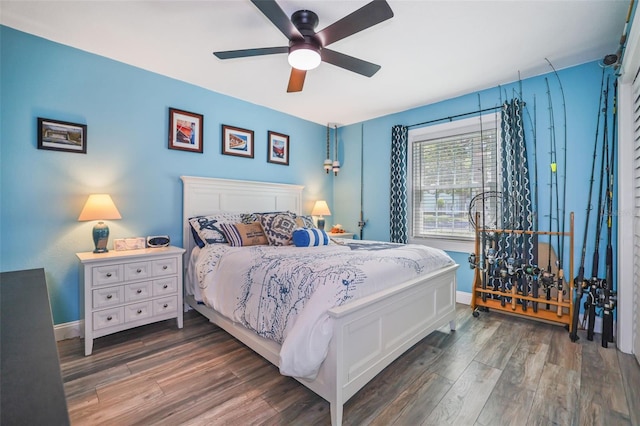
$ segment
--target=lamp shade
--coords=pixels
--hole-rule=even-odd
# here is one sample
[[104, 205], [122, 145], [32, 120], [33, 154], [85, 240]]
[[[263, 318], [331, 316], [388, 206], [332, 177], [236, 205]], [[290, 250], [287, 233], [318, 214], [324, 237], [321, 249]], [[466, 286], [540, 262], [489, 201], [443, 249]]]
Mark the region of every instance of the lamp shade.
[[78, 218], [78, 221], [105, 220], [121, 219], [121, 216], [109, 194], [91, 194], [87, 200]]
[[312, 210], [311, 215], [316, 216], [327, 216], [331, 215], [331, 213], [327, 204], [325, 200], [317, 200]]
[[101, 220], [106, 220], [121, 219], [121, 216], [109, 194], [91, 194], [87, 200], [78, 218], [79, 221], [85, 221], [96, 220], [100, 221], [93, 227], [93, 238], [95, 246], [94, 253], [104, 253], [108, 252], [107, 245], [109, 234], [109, 227]]

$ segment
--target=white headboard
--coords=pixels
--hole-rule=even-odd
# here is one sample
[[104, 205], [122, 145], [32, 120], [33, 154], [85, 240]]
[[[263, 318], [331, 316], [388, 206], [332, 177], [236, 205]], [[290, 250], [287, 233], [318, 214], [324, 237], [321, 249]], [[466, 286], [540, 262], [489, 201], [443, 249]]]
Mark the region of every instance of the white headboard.
[[183, 183], [183, 244], [188, 257], [195, 245], [188, 221], [191, 217], [224, 211], [233, 212], [288, 211], [301, 214], [302, 206], [302, 191], [304, 187], [300, 185], [224, 179], [202, 177], [180, 176]]

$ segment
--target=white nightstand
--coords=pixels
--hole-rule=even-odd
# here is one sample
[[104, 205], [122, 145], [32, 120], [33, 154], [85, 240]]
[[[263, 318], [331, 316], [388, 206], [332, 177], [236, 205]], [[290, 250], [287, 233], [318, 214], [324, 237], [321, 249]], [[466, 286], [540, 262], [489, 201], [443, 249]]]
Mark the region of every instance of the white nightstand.
[[183, 327], [183, 309], [182, 256], [185, 249], [171, 246], [162, 248], [153, 248], [124, 251], [111, 251], [104, 253], [85, 252], [76, 254], [80, 261], [80, 281], [82, 288], [85, 341], [85, 356], [92, 353], [93, 339], [127, 329], [176, 317], [178, 329]]
[[353, 233], [346, 232], [342, 233], [335, 233], [327, 232], [327, 235], [332, 238], [340, 238], [353, 239], [355, 234]]

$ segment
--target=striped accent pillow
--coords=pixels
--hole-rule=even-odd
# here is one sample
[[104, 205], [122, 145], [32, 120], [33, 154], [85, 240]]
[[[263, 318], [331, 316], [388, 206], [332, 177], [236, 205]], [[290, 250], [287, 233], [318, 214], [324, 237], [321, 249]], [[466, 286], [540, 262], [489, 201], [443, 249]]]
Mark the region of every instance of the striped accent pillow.
[[248, 224], [240, 223], [233, 224], [223, 223], [219, 224], [224, 233], [227, 240], [231, 246], [241, 246], [264, 245], [268, 245], [268, 240], [259, 221]]
[[301, 228], [295, 230], [292, 235], [293, 243], [298, 247], [308, 247], [315, 246], [328, 245], [330, 240], [327, 234], [324, 230], [316, 228]]

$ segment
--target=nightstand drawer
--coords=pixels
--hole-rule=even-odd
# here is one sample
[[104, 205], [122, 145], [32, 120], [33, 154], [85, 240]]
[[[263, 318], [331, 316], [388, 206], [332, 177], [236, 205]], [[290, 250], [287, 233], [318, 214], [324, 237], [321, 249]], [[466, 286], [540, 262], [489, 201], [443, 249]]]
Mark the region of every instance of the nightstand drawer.
[[119, 264], [115, 265], [111, 265], [96, 267], [92, 268], [93, 282], [92, 280], [93, 286], [98, 286], [119, 283], [123, 281], [124, 272], [123, 271], [123, 265]]
[[119, 286], [120, 287], [112, 287], [96, 289], [92, 291], [93, 301], [93, 308], [99, 309], [120, 304], [124, 301], [123, 287]]
[[124, 265], [124, 276], [126, 281], [136, 280], [137, 279], [143, 279], [151, 276], [149, 268], [149, 262], [138, 262], [136, 263], [129, 263]]
[[153, 300], [153, 314], [158, 315], [177, 311], [177, 296], [172, 296], [174, 297], [170, 297], [159, 299]]
[[146, 301], [148, 302], [143, 302], [125, 306], [124, 309], [125, 322], [130, 322], [150, 317], [152, 314], [152, 305], [150, 301]]
[[153, 276], [159, 276], [177, 274], [177, 260], [174, 256], [173, 258], [166, 258], [152, 261], [152, 270]]
[[93, 330], [97, 330], [101, 329], [115, 326], [124, 323], [124, 308], [120, 307], [96, 312], [93, 313]]
[[177, 292], [178, 282], [177, 277], [170, 277], [165, 279], [153, 280], [153, 296], [159, 296], [167, 294], [174, 294]]
[[145, 299], [151, 297], [151, 281], [146, 281], [130, 284], [124, 285], [124, 300], [127, 302]]

